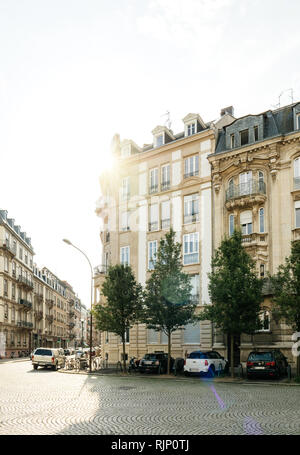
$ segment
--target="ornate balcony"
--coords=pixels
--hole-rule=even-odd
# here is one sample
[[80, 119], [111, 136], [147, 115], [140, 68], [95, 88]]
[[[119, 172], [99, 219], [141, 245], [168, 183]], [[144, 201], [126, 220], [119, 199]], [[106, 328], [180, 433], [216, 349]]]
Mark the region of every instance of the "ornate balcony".
[[75, 327], [75, 323], [71, 322], [69, 324], [69, 329], [71, 330]]
[[21, 275], [19, 275], [18, 278], [18, 282], [26, 288], [26, 289], [31, 290], [33, 289], [33, 282], [30, 280], [29, 280], [25, 277]]
[[45, 300], [46, 303], [50, 309], [54, 306], [54, 301], [53, 299], [49, 299], [49, 298]]
[[250, 181], [236, 185], [231, 185], [226, 191], [226, 206], [228, 209], [232, 208], [236, 206], [254, 205], [256, 203], [263, 203], [266, 198], [266, 186], [263, 181], [259, 181], [252, 179]]
[[75, 302], [73, 298], [69, 298], [68, 301], [70, 306], [72, 306], [76, 303]]
[[170, 181], [165, 181], [161, 183], [161, 191], [166, 191], [170, 189]]
[[161, 229], [168, 229], [170, 226], [170, 218], [166, 219], [161, 220]]
[[153, 194], [158, 192], [158, 184], [156, 185], [151, 185], [149, 188], [149, 194]]
[[51, 324], [53, 321], [53, 315], [47, 314], [46, 313], [46, 317], [45, 315], [47, 321]]
[[69, 311], [69, 316], [70, 318], [74, 317], [75, 314], [74, 311]]
[[242, 238], [242, 243], [245, 247], [249, 246], [253, 246], [262, 244], [263, 245], [267, 242], [267, 238], [268, 234], [266, 233], [253, 233], [251, 234], [243, 235]]
[[292, 239], [293, 241], [300, 240], [300, 227], [298, 228], [293, 229], [292, 234]]
[[198, 176], [199, 174], [199, 170], [195, 170], [184, 174], [184, 179], [195, 176]]
[[33, 323], [25, 321], [18, 321], [17, 324], [17, 326], [22, 328], [31, 329], [33, 328]]
[[40, 303], [43, 301], [43, 294], [37, 293], [38, 294], [34, 294], [36, 295], [34, 296], [37, 302]]
[[8, 241], [2, 241], [4, 242], [0, 243], [0, 248], [4, 250], [5, 251], [7, 251], [13, 258], [16, 254], [16, 249], [12, 247]]
[[200, 221], [199, 220], [199, 213], [193, 213], [195, 214], [184, 215], [184, 224], [192, 223]]
[[27, 310], [27, 311], [32, 309], [32, 303], [24, 299], [19, 299], [19, 302], [18, 303], [22, 305], [23, 305], [24, 309]]
[[38, 322], [39, 321], [43, 318], [43, 312], [41, 311], [36, 311], [34, 312], [35, 316], [35, 318]]
[[98, 265], [98, 266], [94, 268], [94, 274], [97, 275], [102, 274], [100, 275], [105, 274], [106, 274], [108, 269], [108, 266], [106, 265]]

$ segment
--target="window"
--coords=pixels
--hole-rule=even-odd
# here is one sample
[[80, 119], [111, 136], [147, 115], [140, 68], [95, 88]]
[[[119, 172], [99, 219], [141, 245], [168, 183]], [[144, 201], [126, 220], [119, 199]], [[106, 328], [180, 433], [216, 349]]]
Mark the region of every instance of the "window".
[[153, 231], [158, 230], [158, 217], [159, 215], [158, 206], [159, 208], [158, 204], [152, 204], [150, 207], [150, 218], [149, 227], [149, 231]]
[[300, 157], [298, 157], [298, 158], [294, 160], [294, 189], [300, 189]]
[[260, 264], [260, 276], [262, 279], [265, 275], [265, 266], [264, 264]]
[[247, 129], [240, 132], [240, 142], [241, 146], [248, 144], [249, 140], [249, 130]]
[[229, 235], [232, 236], [234, 231], [234, 216], [235, 215], [231, 214], [229, 216]]
[[193, 195], [185, 196], [184, 199], [184, 224], [194, 222], [199, 220], [199, 195], [197, 194], [191, 194]]
[[158, 168], [157, 168], [150, 170], [150, 185], [149, 194], [154, 193], [158, 191]]
[[156, 147], [160, 147], [160, 146], [164, 145], [164, 135], [162, 134], [157, 136], [156, 137]]
[[148, 344], [157, 344], [158, 342], [158, 332], [153, 329], [148, 329], [147, 334], [147, 340]]
[[240, 191], [240, 195], [247, 195], [252, 193], [252, 171], [248, 171], [248, 172], [241, 173], [239, 176]]
[[295, 228], [300, 228], [300, 201], [296, 201], [295, 204]]
[[149, 242], [148, 243], [148, 268], [149, 270], [153, 270], [155, 266], [156, 261], [157, 247], [157, 241], [151, 241]]
[[184, 333], [184, 344], [200, 344], [200, 327], [199, 323], [194, 323], [196, 324], [189, 324], [185, 326]]
[[233, 148], [234, 148], [235, 144], [235, 136], [236, 135], [232, 134], [230, 136], [230, 147]]
[[262, 328], [258, 331], [261, 332], [265, 332], [270, 331], [270, 312], [267, 310], [266, 310], [262, 312], [259, 317], [262, 324]]
[[170, 165], [168, 164], [161, 167], [161, 189], [162, 191], [165, 190], [169, 189], [170, 185]]
[[260, 208], [259, 211], [259, 231], [260, 233], [264, 233], [265, 232], [264, 221], [264, 208]]
[[163, 201], [161, 205], [161, 227], [162, 229], [166, 229], [170, 227], [170, 201]]
[[199, 303], [200, 291], [200, 278], [199, 274], [194, 274], [196, 275], [191, 275], [191, 278], [190, 283], [192, 287], [191, 294], [192, 300], [195, 301], [197, 302], [195, 303]]
[[129, 177], [127, 177], [122, 179], [122, 199], [125, 200], [129, 198], [130, 194], [130, 190]]
[[245, 211], [240, 214], [240, 222], [242, 230], [242, 235], [247, 235], [252, 234], [252, 212], [250, 211]]
[[8, 296], [8, 282], [5, 278], [4, 281], [4, 296]]
[[195, 155], [185, 159], [184, 164], [184, 178], [190, 177], [191, 176], [195, 176], [199, 174], [199, 156], [197, 155]]
[[9, 262], [7, 257], [4, 257], [4, 269], [7, 273], [9, 270]]
[[125, 343], [129, 343], [130, 341], [130, 332], [129, 328], [127, 328], [125, 334]]
[[25, 255], [25, 264], [28, 264], [28, 256], [26, 252]]
[[15, 284], [12, 284], [12, 300], [15, 300], [15, 295], [16, 295], [15, 291], [16, 287], [15, 289]]
[[129, 215], [130, 215], [128, 211], [124, 212], [123, 212], [121, 216], [121, 229], [122, 231], [126, 231], [130, 230], [130, 228]]
[[125, 158], [126, 157], [130, 156], [130, 145], [126, 145], [128, 146], [123, 146], [121, 149], [121, 157]]
[[125, 246], [120, 248], [120, 260], [121, 264], [125, 265], [129, 265], [130, 263], [130, 248], [129, 246]]
[[254, 126], [254, 140], [257, 141], [258, 141], [258, 126]]
[[233, 178], [229, 180], [228, 189], [228, 198], [230, 198], [234, 197], [234, 183]]
[[195, 233], [187, 234], [183, 236], [183, 246], [184, 250], [183, 259], [183, 264], [186, 265], [195, 263], [199, 262], [199, 233], [197, 232]]
[[299, 130], [300, 130], [300, 113], [296, 114], [296, 129]]
[[19, 257], [22, 261], [23, 259], [23, 250], [20, 246], [19, 251]]
[[195, 123], [190, 123], [192, 124], [187, 125], [187, 135], [189, 136], [195, 134], [196, 129], [195, 127]]

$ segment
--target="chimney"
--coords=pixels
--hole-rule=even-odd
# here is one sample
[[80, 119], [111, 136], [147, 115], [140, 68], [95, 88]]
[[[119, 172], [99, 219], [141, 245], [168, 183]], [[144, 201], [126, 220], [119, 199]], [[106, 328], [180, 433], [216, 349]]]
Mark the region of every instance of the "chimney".
[[222, 108], [220, 114], [221, 117], [227, 114], [231, 115], [232, 117], [234, 114], [234, 110], [233, 106], [228, 106], [230, 107]]
[[4, 221], [7, 221], [7, 213], [9, 213], [5, 210], [0, 210], [0, 215]]

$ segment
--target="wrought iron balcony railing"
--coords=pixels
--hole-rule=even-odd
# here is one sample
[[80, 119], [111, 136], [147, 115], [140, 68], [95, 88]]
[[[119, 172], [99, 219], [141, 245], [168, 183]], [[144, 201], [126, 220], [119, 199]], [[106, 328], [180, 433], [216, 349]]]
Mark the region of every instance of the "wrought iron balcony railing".
[[161, 184], [161, 191], [165, 191], [170, 189], [170, 181], [163, 181]]
[[108, 267], [105, 263], [104, 265], [98, 265], [98, 266], [94, 268], [94, 273], [95, 275], [100, 274], [106, 274], [108, 269]]
[[192, 214], [184, 215], [184, 224], [191, 223], [199, 221], [199, 213], [196, 213]]
[[13, 255], [16, 255], [16, 248], [11, 246], [9, 242], [6, 239], [1, 245], [0, 243], [0, 248], [2, 248], [8, 251]]
[[158, 221], [154, 222], [150, 222], [149, 225], [149, 231], [154, 231], [158, 230]]
[[29, 329], [33, 328], [33, 323], [25, 321], [18, 321], [17, 324], [17, 326], [25, 328], [29, 328]]
[[199, 174], [199, 170], [195, 170], [184, 174], [184, 178], [188, 178], [194, 176], [198, 176]]
[[149, 188], [149, 194], [157, 193], [158, 191], [158, 185], [151, 185]]
[[245, 196], [253, 195], [258, 194], [266, 194], [266, 186], [265, 182], [253, 179], [245, 183], [241, 183], [237, 185], [231, 185], [226, 191], [226, 201]]
[[161, 229], [166, 229], [170, 227], [170, 219], [168, 218], [169, 219], [165, 219], [161, 220]]
[[29, 280], [25, 277], [21, 275], [18, 276], [18, 281], [22, 284], [29, 288], [33, 289], [33, 282], [30, 280]]
[[23, 305], [26, 309], [31, 309], [32, 307], [32, 303], [24, 299], [19, 299], [19, 304]]

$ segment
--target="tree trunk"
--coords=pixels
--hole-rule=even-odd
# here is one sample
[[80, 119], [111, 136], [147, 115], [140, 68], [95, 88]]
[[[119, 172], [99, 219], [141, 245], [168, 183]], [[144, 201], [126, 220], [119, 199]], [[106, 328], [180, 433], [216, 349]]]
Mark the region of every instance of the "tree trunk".
[[170, 374], [171, 352], [171, 334], [169, 330], [168, 335], [168, 374]]
[[123, 371], [125, 374], [126, 370], [126, 364], [125, 349], [125, 338], [122, 338], [123, 350]]
[[231, 357], [230, 361], [231, 367], [231, 377], [234, 378], [234, 335], [232, 334], [230, 335], [231, 351]]

